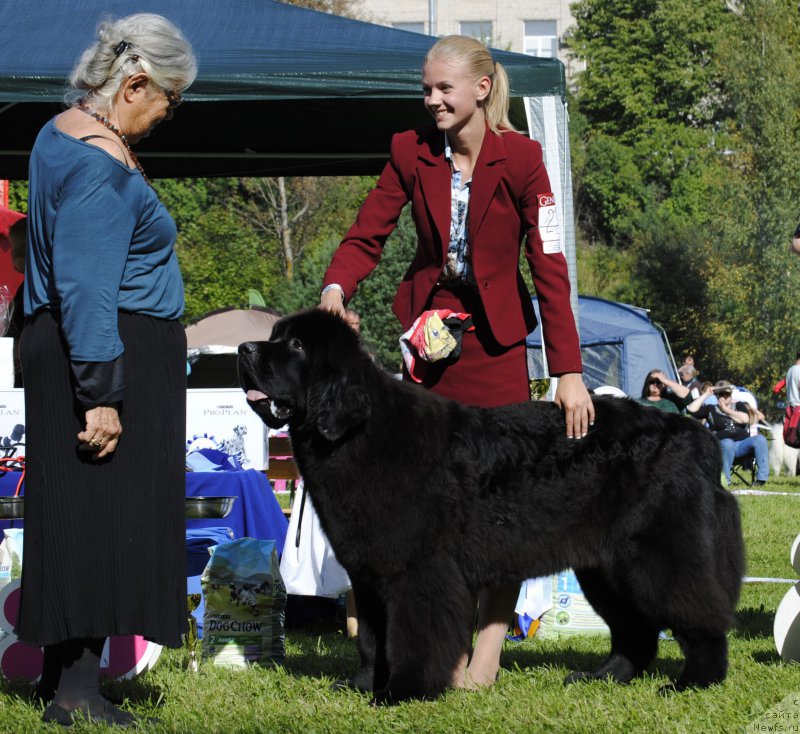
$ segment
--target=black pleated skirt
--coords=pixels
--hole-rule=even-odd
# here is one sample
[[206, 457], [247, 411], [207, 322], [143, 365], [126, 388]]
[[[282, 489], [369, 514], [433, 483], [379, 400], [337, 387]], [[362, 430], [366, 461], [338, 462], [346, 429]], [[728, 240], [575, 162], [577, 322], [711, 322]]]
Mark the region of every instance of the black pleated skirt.
[[20, 639], [34, 645], [53, 644], [69, 639], [138, 634], [165, 646], [178, 647], [186, 627], [185, 460], [186, 343], [184, 330], [178, 322], [125, 313], [119, 314], [119, 331], [124, 345], [125, 396], [119, 413], [123, 431], [116, 451], [107, 460], [93, 461], [77, 450], [77, 433], [84, 428], [83, 412], [75, 402], [67, 350], [57, 315], [43, 311], [28, 322], [21, 335], [26, 415], [26, 475], [22, 591], [17, 633]]

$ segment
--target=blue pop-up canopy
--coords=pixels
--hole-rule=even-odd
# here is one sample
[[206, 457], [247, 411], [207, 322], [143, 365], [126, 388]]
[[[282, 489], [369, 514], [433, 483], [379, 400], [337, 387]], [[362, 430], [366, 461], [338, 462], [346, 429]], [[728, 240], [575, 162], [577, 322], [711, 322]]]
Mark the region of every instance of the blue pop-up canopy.
[[[596, 297], [580, 296], [578, 300], [579, 308], [579, 330], [585, 382], [591, 390], [604, 385], [616, 386], [632, 397], [639, 397], [649, 370], [660, 369], [672, 379], [677, 379], [677, 371], [667, 338], [662, 329], [651, 321], [645, 309]], [[532, 377], [546, 377], [542, 356], [541, 326], [527, 337], [529, 371]], [[538, 300], [534, 297], [533, 302], [538, 317], [539, 307]]]

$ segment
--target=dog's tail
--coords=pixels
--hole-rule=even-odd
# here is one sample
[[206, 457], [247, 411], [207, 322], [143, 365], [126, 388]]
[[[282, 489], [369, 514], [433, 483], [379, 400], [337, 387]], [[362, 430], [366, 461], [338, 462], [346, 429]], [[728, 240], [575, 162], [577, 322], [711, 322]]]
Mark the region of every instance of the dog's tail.
[[729, 601], [731, 611], [734, 611], [738, 601], [745, 569], [745, 555], [739, 506], [735, 497], [721, 487], [715, 491], [714, 536], [714, 546], [717, 578]]

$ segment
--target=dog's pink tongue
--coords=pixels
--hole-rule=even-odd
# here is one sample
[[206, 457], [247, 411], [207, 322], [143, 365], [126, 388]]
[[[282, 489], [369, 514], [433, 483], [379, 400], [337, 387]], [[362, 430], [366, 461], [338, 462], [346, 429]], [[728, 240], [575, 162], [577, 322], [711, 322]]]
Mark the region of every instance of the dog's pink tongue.
[[267, 399], [267, 395], [257, 390], [251, 389], [247, 391], [246, 397], [250, 401], [255, 402], [260, 400]]

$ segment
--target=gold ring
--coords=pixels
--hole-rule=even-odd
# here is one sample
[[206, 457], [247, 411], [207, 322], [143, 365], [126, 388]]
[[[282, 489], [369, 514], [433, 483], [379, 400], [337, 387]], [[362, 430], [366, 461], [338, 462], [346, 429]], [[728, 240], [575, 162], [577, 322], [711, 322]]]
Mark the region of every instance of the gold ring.
[[101, 442], [95, 439], [93, 439], [89, 441], [89, 445], [96, 448], [101, 446]]

